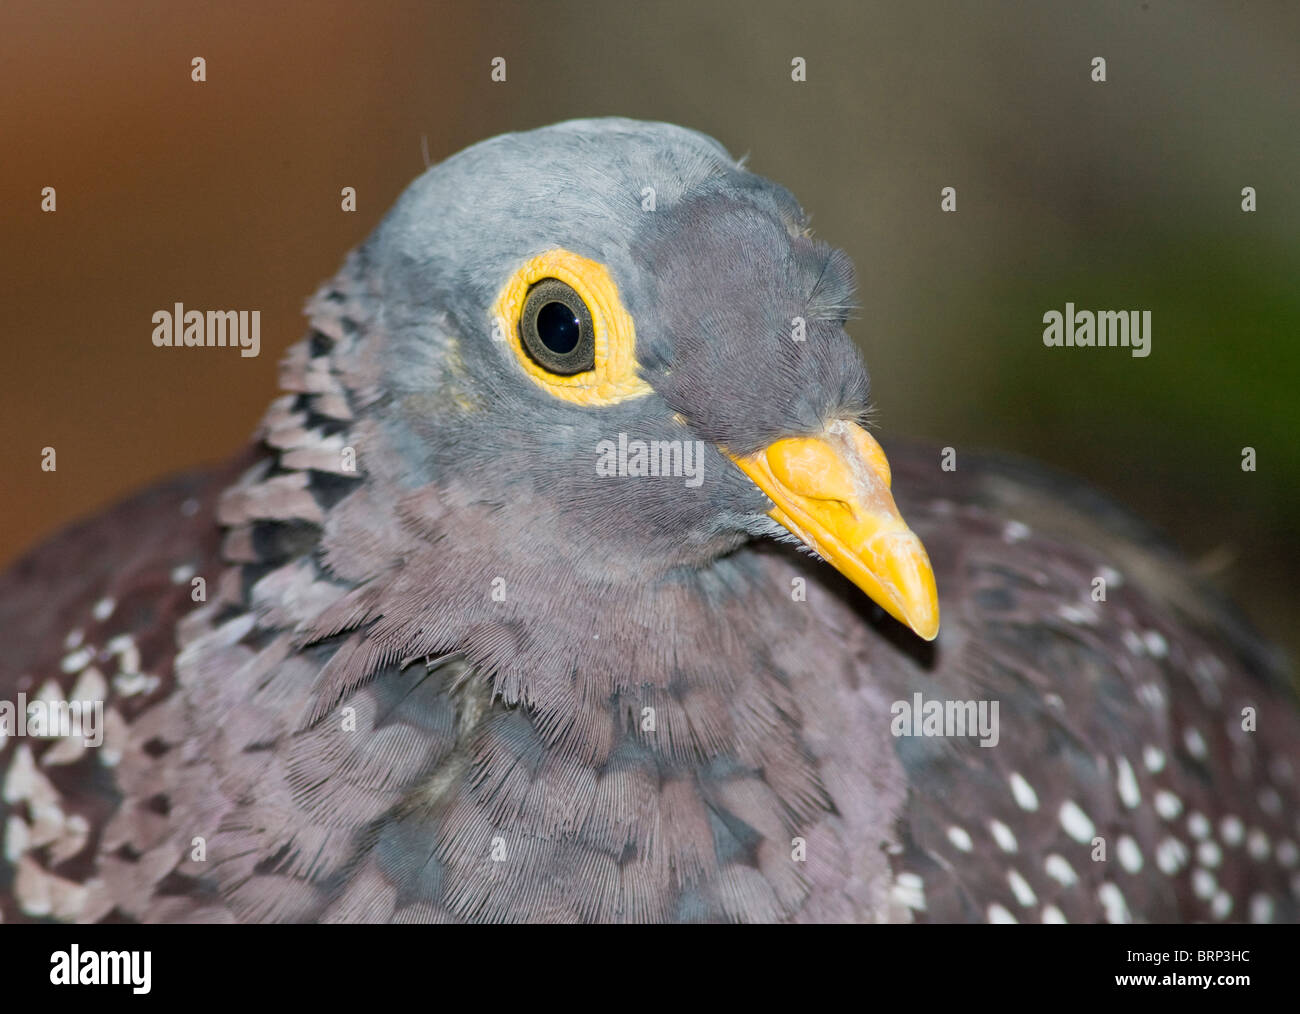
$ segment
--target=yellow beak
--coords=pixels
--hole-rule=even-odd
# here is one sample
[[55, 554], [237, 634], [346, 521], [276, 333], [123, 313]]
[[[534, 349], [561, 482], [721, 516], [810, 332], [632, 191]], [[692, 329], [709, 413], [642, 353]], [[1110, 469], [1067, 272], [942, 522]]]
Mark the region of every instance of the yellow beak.
[[935, 577], [924, 546], [901, 518], [890, 491], [891, 472], [882, 448], [872, 436], [853, 423], [837, 420], [818, 437], [781, 439], [751, 456], [731, 458], [775, 504], [769, 515], [830, 563], [886, 611], [926, 640], [933, 640], [938, 633], [939, 615]]

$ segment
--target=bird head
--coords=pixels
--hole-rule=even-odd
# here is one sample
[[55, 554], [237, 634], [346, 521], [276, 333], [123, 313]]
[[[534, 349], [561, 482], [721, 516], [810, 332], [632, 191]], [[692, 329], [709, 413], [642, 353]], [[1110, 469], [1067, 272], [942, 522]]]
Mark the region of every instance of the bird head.
[[[853, 272], [847, 256], [810, 236], [804, 214], [788, 191], [746, 170], [709, 137], [672, 125], [603, 118], [572, 122], [484, 141], [430, 169], [413, 183], [354, 259], [350, 274], [367, 279], [365, 340], [339, 362], [362, 409], [361, 461], [402, 497], [436, 487], [438, 506], [415, 507], [444, 519], [427, 531], [448, 543], [473, 535], [488, 557], [507, 546], [552, 563], [553, 591], [702, 571], [755, 537], [796, 540], [825, 559], [897, 619], [928, 640], [938, 631], [934, 576], [924, 549], [894, 506], [886, 455], [865, 428], [869, 377], [844, 324], [852, 308]], [[494, 533], [462, 531], [470, 504], [481, 507]], [[329, 290], [316, 300], [316, 316], [329, 312]]]

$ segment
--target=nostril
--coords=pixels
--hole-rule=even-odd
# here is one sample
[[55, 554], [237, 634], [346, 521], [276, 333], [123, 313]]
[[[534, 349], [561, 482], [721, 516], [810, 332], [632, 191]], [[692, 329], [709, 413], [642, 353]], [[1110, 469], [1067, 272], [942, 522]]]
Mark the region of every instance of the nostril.
[[825, 520], [858, 522], [860, 518], [860, 508], [851, 501], [835, 497], [808, 495], [800, 494], [801, 498], [809, 504], [815, 504], [819, 513]]

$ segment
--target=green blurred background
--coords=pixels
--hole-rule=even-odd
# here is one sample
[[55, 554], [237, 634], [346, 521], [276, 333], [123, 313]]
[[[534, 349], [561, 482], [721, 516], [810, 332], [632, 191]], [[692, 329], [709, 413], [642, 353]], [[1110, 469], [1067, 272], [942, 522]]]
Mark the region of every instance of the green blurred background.
[[[578, 116], [613, 114], [674, 121], [708, 132], [800, 197], [821, 237], [848, 250], [858, 266], [862, 312], [852, 326], [872, 368], [883, 443], [894, 433], [1026, 453], [1085, 477], [1163, 528], [1245, 606], [1258, 627], [1299, 652], [1300, 451], [1300, 5], [1292, 3], [829, 4], [784, 2], [595, 4], [255, 3], [6, 2], [0, 9], [0, 303], [5, 327], [0, 454], [0, 563], [69, 520], [173, 470], [222, 458], [244, 443], [275, 388], [275, 358], [302, 334], [301, 303], [424, 165], [492, 134]], [[173, 304], [262, 309], [262, 357], [153, 349], [149, 315]], [[1045, 349], [1041, 316], [1069, 300], [1084, 308], [1153, 310], [1153, 354], [1144, 360], [1117, 349]], [[339, 211], [340, 187], [358, 188], [357, 213]], [[57, 447], [58, 473], [39, 471], [40, 448]], [[57, 213], [39, 211], [40, 189], [58, 187]], [[957, 188], [958, 212], [939, 212], [943, 186]], [[1257, 188], [1258, 212], [1241, 212], [1241, 187]], [[190, 82], [191, 57], [207, 59], [207, 82]], [[1257, 448], [1258, 472], [1241, 471], [1241, 448]], [[1092, 57], [1107, 59], [1107, 83], [1090, 81]], [[490, 81], [490, 61], [506, 58], [507, 82]], [[807, 60], [807, 82], [790, 81], [794, 56]]]

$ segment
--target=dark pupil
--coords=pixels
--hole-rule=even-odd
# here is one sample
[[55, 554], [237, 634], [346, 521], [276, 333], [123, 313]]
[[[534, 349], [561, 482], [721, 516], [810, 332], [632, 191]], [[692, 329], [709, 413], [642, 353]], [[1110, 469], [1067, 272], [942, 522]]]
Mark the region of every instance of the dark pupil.
[[538, 312], [536, 320], [538, 336], [548, 349], [558, 354], [570, 353], [578, 344], [581, 330], [579, 321], [573, 311], [563, 303], [553, 301], [544, 304]]

